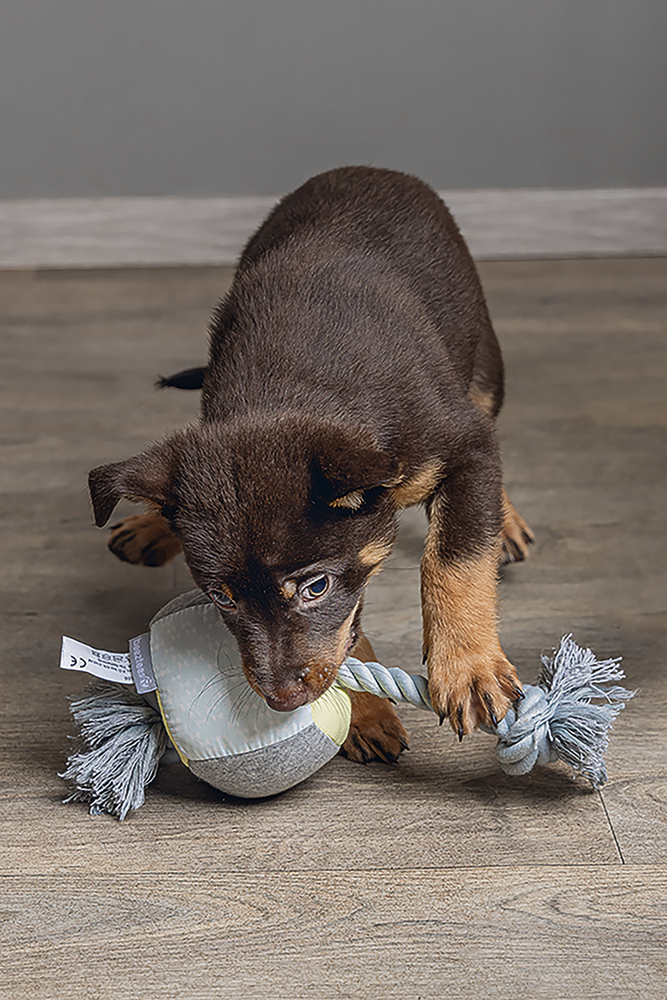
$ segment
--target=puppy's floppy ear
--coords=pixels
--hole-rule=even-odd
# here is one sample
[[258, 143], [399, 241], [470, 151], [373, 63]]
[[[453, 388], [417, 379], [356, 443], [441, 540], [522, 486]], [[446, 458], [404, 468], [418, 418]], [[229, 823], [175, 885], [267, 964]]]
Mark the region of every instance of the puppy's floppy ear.
[[101, 527], [105, 525], [118, 502], [123, 498], [135, 501], [145, 501], [161, 506], [168, 502], [171, 482], [176, 472], [178, 463], [178, 452], [173, 439], [148, 449], [143, 453], [127, 460], [98, 467], [90, 471], [88, 482], [96, 526]]
[[316, 447], [316, 465], [319, 472], [319, 491], [330, 506], [357, 509], [362, 505], [364, 491], [378, 487], [395, 485], [402, 477], [401, 463], [381, 449], [367, 430], [337, 426], [323, 429], [318, 436]]

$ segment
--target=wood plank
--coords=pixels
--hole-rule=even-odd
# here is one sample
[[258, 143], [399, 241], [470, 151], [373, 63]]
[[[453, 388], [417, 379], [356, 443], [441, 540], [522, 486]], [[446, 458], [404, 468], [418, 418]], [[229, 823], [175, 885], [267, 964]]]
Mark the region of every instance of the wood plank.
[[503, 633], [523, 676], [529, 678], [535, 650], [553, 645], [563, 633], [574, 631], [576, 639], [604, 656], [623, 655], [629, 686], [639, 692], [615, 724], [607, 757], [610, 781], [602, 794], [625, 862], [664, 863], [667, 856], [667, 746], [664, 736], [667, 707], [667, 676], [664, 667], [667, 638], [667, 537], [664, 444], [667, 419], [667, 343], [664, 335], [667, 312], [667, 259], [648, 261], [605, 261], [546, 263], [510, 262], [481, 266], [483, 279], [508, 366], [508, 401], [501, 418], [511, 492], [538, 535], [534, 554], [525, 566], [508, 569], [503, 575]]
[[187, 1000], [328, 997], [477, 1000], [484, 995], [568, 1000], [577, 998], [652, 1000], [663, 995], [667, 979], [666, 870], [655, 866], [434, 869], [294, 872], [232, 875], [211, 865], [204, 872], [129, 875], [125, 873], [5, 876], [0, 882], [5, 919], [0, 930], [1, 996], [13, 998], [135, 997], [153, 992]]
[[315, 870], [320, 868], [429, 867], [496, 865], [620, 863], [599, 797], [583, 782], [573, 783], [566, 768], [548, 767], [522, 778], [507, 778], [498, 768], [493, 757], [493, 740], [480, 734], [460, 746], [453, 734], [437, 727], [435, 719], [413, 710], [405, 715], [412, 732], [413, 749], [394, 768], [377, 763], [363, 767], [337, 757], [303, 784], [275, 798], [253, 802], [231, 799], [195, 779], [180, 763], [165, 767], [147, 793], [147, 802], [122, 823], [111, 817], [90, 817], [84, 804], [61, 805], [68, 788], [55, 774], [63, 769], [69, 727], [59, 719], [31, 725], [29, 735], [20, 723], [4, 726], [0, 763], [4, 776], [1, 794], [6, 806], [0, 817], [0, 862], [5, 870], [71, 872], [150, 871], [163, 874], [180, 868], [204, 872], [211, 866], [232, 871]]
[[667, 864], [667, 748], [664, 735], [667, 704], [663, 682], [660, 686], [662, 697], [654, 700], [650, 687], [646, 686], [647, 698], [642, 698], [642, 690], [638, 696], [639, 701], [632, 715], [622, 721], [622, 740], [614, 742], [608, 754], [609, 768], [612, 778], [604, 793], [604, 801], [623, 858], [627, 864]]
[[[246, 241], [277, 201], [276, 197], [121, 197], [113, 198], [73, 198], [0, 201], [0, 226], [4, 234], [0, 255], [0, 268], [54, 267], [95, 267], [235, 264]], [[664, 254], [667, 249], [667, 188], [632, 188], [575, 190], [528, 189], [464, 190], [439, 192], [452, 211], [474, 255], [479, 259]]]

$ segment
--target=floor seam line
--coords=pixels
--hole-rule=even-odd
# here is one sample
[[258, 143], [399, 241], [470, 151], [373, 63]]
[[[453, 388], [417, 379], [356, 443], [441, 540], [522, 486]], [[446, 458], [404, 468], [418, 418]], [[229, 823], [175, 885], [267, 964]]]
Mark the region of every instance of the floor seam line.
[[603, 809], [606, 818], [622, 865], [626, 865], [625, 859], [617, 836], [612, 823], [604, 798], [601, 790], [598, 788], [597, 793]]

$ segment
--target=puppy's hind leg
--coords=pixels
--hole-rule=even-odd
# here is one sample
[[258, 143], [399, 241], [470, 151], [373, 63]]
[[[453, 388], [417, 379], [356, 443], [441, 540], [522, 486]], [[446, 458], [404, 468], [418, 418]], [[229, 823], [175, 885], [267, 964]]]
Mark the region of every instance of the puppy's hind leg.
[[155, 511], [140, 515], [134, 515], [126, 518], [111, 527], [107, 546], [122, 561], [154, 567], [162, 566], [175, 557], [181, 550], [181, 544], [172, 533], [163, 517]]
[[528, 546], [534, 542], [534, 535], [528, 524], [512, 504], [504, 488], [502, 494], [503, 517], [502, 530], [502, 546], [501, 565], [524, 561], [529, 555]]
[[[389, 700], [366, 692], [357, 692], [349, 691], [352, 705], [352, 719], [349, 733], [339, 753], [355, 762], [365, 764], [372, 760], [379, 760], [385, 763], [394, 763], [403, 751], [409, 748], [408, 735]], [[376, 657], [369, 641], [362, 633], [358, 638], [350, 654], [365, 662], [376, 662]]]
[[[500, 348], [490, 323], [483, 329], [475, 360], [475, 365], [468, 394], [476, 408], [494, 421], [500, 412], [504, 396], [504, 368]], [[503, 487], [502, 494], [502, 540], [501, 565], [523, 561], [529, 556], [528, 546], [535, 540], [533, 534], [527, 523], [515, 509]]]

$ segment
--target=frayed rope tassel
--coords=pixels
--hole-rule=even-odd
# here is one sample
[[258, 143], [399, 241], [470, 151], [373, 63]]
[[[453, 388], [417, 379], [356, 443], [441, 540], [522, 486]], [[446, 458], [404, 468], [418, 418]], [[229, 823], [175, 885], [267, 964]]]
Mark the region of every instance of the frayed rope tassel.
[[[560, 759], [587, 778], [595, 789], [601, 788], [608, 780], [603, 756], [609, 744], [608, 732], [617, 716], [636, 692], [608, 683], [624, 679], [625, 674], [619, 666], [620, 658], [597, 661], [592, 650], [580, 648], [569, 635], [562, 638], [559, 649], [551, 656], [542, 656], [542, 669], [537, 687], [526, 685], [526, 697], [511, 708], [495, 730], [486, 730], [497, 734], [499, 738], [496, 755], [502, 770], [511, 775], [528, 773], [535, 764], [543, 764]], [[602, 704], [592, 704], [596, 699]]]
[[162, 756], [170, 743], [160, 713], [127, 686], [98, 680], [90, 689], [90, 694], [71, 703], [70, 710], [80, 729], [80, 750], [68, 758], [66, 770], [59, 776], [74, 783], [74, 789], [65, 802], [80, 801], [90, 802], [90, 815], [113, 814], [123, 820], [129, 811], [140, 807], [144, 801], [144, 789], [155, 777]]

